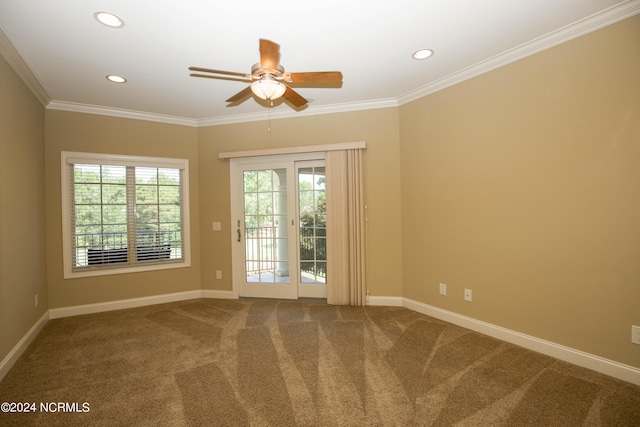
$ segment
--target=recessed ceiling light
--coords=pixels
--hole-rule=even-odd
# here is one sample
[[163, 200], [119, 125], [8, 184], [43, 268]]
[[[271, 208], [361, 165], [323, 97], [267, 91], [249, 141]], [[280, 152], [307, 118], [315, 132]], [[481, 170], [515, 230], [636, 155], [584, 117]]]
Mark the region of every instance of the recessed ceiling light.
[[416, 51], [412, 56], [414, 59], [419, 60], [426, 59], [432, 56], [434, 52], [430, 49], [423, 49]]
[[117, 16], [113, 14], [106, 12], [95, 12], [94, 16], [96, 20], [105, 25], [114, 28], [120, 28], [124, 26], [124, 21]]
[[123, 77], [116, 75], [107, 75], [106, 78], [110, 81], [116, 83], [125, 83], [127, 80]]

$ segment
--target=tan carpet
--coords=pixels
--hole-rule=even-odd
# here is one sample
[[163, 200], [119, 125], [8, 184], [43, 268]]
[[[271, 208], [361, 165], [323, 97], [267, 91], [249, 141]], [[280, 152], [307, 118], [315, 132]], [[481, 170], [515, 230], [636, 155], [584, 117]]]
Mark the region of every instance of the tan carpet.
[[[160, 425], [227, 426], [451, 426], [640, 426], [640, 388], [402, 308], [382, 307], [337, 307], [315, 302], [204, 299], [54, 320], [50, 321], [0, 384], [0, 402], [35, 402], [36, 413], [0, 413], [0, 425], [28, 425], [65, 426], [80, 425], [129, 426]], [[64, 403], [60, 408], [79, 411], [62, 413], [56, 402]], [[44, 413], [41, 404], [58, 410]]]

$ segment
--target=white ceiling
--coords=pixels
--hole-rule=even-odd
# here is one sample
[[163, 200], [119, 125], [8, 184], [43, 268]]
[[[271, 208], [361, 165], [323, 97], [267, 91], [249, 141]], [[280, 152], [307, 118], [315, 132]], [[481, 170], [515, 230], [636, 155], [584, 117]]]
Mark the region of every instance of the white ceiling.
[[[281, 63], [288, 72], [341, 71], [344, 75], [342, 88], [300, 88], [296, 91], [311, 101], [307, 109], [297, 111], [281, 101], [271, 110], [272, 117], [323, 113], [395, 106], [639, 13], [640, 0], [379, 0], [357, 1], [336, 0], [287, 2], [186, 0], [176, 1], [146, 0], [0, 0], [0, 52], [49, 108], [134, 117], [196, 125], [263, 119], [267, 108], [251, 98], [237, 106], [229, 107], [225, 100], [245, 87], [246, 83], [189, 77], [189, 65], [248, 73], [252, 65], [259, 61], [258, 40], [263, 37], [281, 45]], [[93, 16], [96, 11], [108, 11], [124, 19], [125, 27], [114, 30], [98, 23]], [[432, 58], [416, 62], [410, 54], [423, 47], [435, 50]], [[128, 79], [127, 84], [112, 84], [105, 79], [106, 74], [120, 74]]]

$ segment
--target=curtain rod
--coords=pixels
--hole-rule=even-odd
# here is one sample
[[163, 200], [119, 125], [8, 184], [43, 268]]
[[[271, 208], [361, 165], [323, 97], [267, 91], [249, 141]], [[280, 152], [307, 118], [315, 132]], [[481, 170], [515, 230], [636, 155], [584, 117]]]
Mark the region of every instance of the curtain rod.
[[333, 151], [353, 149], [366, 149], [366, 141], [359, 141], [357, 142], [351, 142], [319, 145], [301, 146], [291, 147], [273, 148], [252, 150], [228, 152], [222, 152], [218, 153], [218, 159], [225, 159], [274, 155], [319, 152]]

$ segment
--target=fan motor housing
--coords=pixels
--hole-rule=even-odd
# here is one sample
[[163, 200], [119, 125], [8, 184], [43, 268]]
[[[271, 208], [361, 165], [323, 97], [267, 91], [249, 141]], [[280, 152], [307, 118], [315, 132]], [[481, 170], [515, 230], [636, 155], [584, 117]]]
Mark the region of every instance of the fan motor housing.
[[252, 66], [251, 70], [251, 74], [254, 78], [259, 79], [268, 74], [273, 78], [282, 79], [284, 72], [284, 67], [279, 64], [278, 65], [277, 69], [273, 69], [264, 67], [259, 63], [257, 63]]

